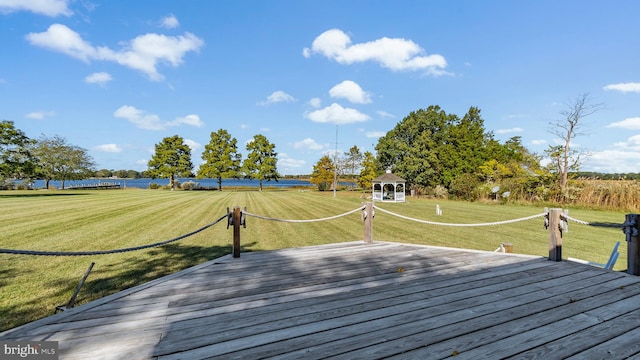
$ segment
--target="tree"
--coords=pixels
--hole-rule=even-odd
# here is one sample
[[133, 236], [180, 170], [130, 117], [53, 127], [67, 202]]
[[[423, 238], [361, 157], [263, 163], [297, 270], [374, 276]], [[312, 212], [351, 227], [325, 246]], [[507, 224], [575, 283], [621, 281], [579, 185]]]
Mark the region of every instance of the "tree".
[[584, 135], [583, 131], [585, 118], [603, 109], [604, 105], [600, 103], [593, 103], [588, 93], [584, 93], [576, 98], [573, 102], [566, 104], [566, 109], [560, 112], [563, 118], [550, 123], [550, 133], [556, 136], [562, 141], [562, 145], [558, 146], [551, 146], [546, 153], [552, 160], [559, 177], [558, 182], [562, 193], [565, 193], [567, 185], [569, 172], [578, 170], [581, 163], [581, 157], [586, 154], [583, 152], [576, 151], [572, 148], [571, 143], [577, 136]]
[[360, 166], [361, 171], [358, 180], [358, 186], [364, 189], [372, 189], [372, 185], [373, 181], [376, 177], [376, 164], [374, 155], [370, 152], [366, 151], [363, 156]]
[[259, 190], [262, 191], [263, 180], [269, 181], [273, 180], [277, 181], [280, 176], [277, 171], [277, 152], [275, 152], [275, 145], [269, 142], [267, 138], [263, 135], [259, 134], [254, 136], [252, 140], [245, 146], [249, 153], [243, 163], [242, 170], [246, 177], [259, 180]]
[[480, 115], [480, 110], [475, 107], [471, 107], [462, 119], [453, 118], [447, 123], [445, 132], [444, 141], [438, 154], [442, 167], [442, 185], [448, 187], [457, 176], [475, 172], [485, 161], [490, 160], [493, 156], [488, 145], [493, 140], [492, 134], [485, 131], [484, 122]]
[[193, 165], [191, 161], [191, 151], [188, 145], [185, 144], [183, 138], [177, 135], [170, 137], [166, 137], [159, 143], [155, 145], [155, 152], [148, 164], [147, 174], [155, 179], [157, 177], [162, 178], [166, 177], [169, 178], [169, 185], [172, 190], [175, 190], [177, 176], [186, 177], [192, 176]]
[[360, 164], [363, 158], [362, 154], [357, 146], [354, 146], [349, 149], [349, 151], [344, 153], [345, 158], [344, 159], [344, 164], [345, 168], [350, 170], [350, 174], [352, 179], [356, 176], [356, 171], [360, 168]]
[[29, 178], [34, 175], [35, 170], [33, 157], [29, 150], [30, 146], [33, 144], [33, 140], [29, 139], [23, 132], [15, 127], [12, 121], [4, 120], [0, 122], [0, 183], [6, 179]]
[[45, 188], [48, 188], [50, 180], [62, 180], [62, 189], [65, 189], [65, 180], [81, 179], [85, 178], [94, 172], [95, 165], [92, 158], [85, 149], [68, 143], [66, 139], [58, 135], [51, 137], [47, 137], [42, 135], [35, 144], [32, 151], [37, 160], [38, 166], [38, 175], [43, 177], [45, 181]]
[[426, 110], [422, 109], [412, 112], [384, 136], [380, 138], [376, 147], [378, 162], [383, 170], [391, 170], [398, 175], [406, 179], [409, 187], [417, 185], [424, 186], [434, 186], [441, 183], [441, 163], [438, 157], [438, 147], [444, 143], [445, 127], [451, 117], [437, 106], [429, 106]]
[[334, 180], [335, 174], [335, 166], [329, 155], [324, 155], [313, 168], [313, 172], [311, 176], [310, 182], [313, 184], [318, 185], [318, 189], [321, 191], [325, 191]]
[[235, 178], [239, 177], [241, 160], [241, 155], [237, 150], [237, 142], [236, 138], [231, 138], [231, 136], [225, 129], [219, 129], [218, 132], [211, 132], [209, 144], [205, 145], [205, 148], [202, 154], [202, 158], [205, 162], [199, 166], [197, 177], [202, 178], [210, 178], [218, 180], [218, 190], [222, 191], [222, 178]]

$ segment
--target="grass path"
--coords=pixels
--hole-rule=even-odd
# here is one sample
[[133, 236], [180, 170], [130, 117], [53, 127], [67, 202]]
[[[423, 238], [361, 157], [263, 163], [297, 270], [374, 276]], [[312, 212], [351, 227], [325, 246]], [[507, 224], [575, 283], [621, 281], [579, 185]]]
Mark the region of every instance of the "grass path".
[[[246, 207], [248, 212], [269, 217], [288, 219], [314, 219], [337, 215], [358, 208], [365, 200], [357, 193], [340, 192], [335, 199], [331, 192], [286, 190], [252, 191], [174, 191], [129, 189], [108, 191], [0, 191], [0, 248], [58, 251], [83, 251], [116, 249], [159, 242], [188, 233], [216, 220], [234, 206]], [[0, 254], [0, 331], [52, 314], [56, 306], [66, 303], [91, 261], [96, 264], [77, 300], [83, 303], [230, 253], [232, 242], [232, 233], [224, 221], [211, 228], [175, 243], [147, 250], [109, 255], [72, 257], [43, 257]], [[548, 232], [544, 230], [542, 218], [506, 225], [483, 227], [451, 227], [428, 225], [397, 218], [378, 211], [375, 216], [373, 235], [375, 240], [380, 240], [486, 250], [493, 251], [502, 242], [514, 243], [514, 252], [546, 256], [548, 252]], [[362, 222], [358, 213], [326, 222], [298, 223], [275, 222], [248, 217], [246, 229], [242, 229], [242, 251], [255, 251], [358, 240], [363, 238]], [[540, 207], [442, 201], [409, 198], [407, 203], [375, 203], [381, 208], [413, 218], [449, 223], [479, 223], [508, 220], [543, 213]], [[622, 241], [617, 269], [626, 269], [626, 243], [620, 229], [600, 228], [570, 223], [570, 231], [564, 237], [563, 255], [601, 262], [605, 262], [615, 241]], [[624, 212], [571, 210], [570, 216], [591, 222], [620, 223], [624, 222]], [[435, 216], [436, 203], [443, 208], [443, 216]]]

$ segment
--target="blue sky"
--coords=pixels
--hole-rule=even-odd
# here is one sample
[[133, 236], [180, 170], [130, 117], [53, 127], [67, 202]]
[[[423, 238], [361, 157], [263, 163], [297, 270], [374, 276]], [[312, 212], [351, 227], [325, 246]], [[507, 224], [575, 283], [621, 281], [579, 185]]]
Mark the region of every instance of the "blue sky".
[[640, 172], [640, 31], [637, 25], [640, 1], [455, 1], [354, 0], [292, 1], [190, 1], [0, 0], [0, 40], [3, 50], [0, 59], [0, 119], [11, 120], [30, 137], [61, 135], [70, 143], [87, 149], [99, 168], [145, 170], [155, 145], [168, 136], [181, 135], [192, 148], [192, 159], [197, 169], [211, 132], [223, 128], [238, 140], [242, 154], [246, 143], [256, 134], [264, 134], [276, 147], [280, 174], [308, 174], [322, 155], [347, 151], [352, 145], [373, 153], [379, 138], [411, 112], [432, 105], [462, 117], [471, 106], [479, 107], [486, 126], [501, 142], [517, 135], [531, 152], [540, 153], [557, 142], [548, 125], [563, 118], [560, 113], [579, 96], [587, 92], [594, 103], [603, 103], [607, 108], [584, 119], [584, 134], [574, 139], [573, 146], [591, 155], [583, 161], [582, 171]]

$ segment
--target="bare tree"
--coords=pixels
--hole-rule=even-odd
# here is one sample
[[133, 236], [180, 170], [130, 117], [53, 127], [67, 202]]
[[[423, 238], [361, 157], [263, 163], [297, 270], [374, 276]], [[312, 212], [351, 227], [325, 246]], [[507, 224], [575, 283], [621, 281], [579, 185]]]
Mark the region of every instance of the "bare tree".
[[551, 158], [559, 176], [559, 184], [563, 193], [567, 186], [569, 170], [578, 170], [581, 161], [586, 155], [584, 151], [577, 151], [571, 147], [572, 140], [581, 135], [585, 135], [584, 128], [584, 118], [604, 109], [604, 104], [600, 103], [594, 103], [587, 92], [576, 98], [574, 101], [566, 104], [566, 109], [560, 112], [563, 118], [550, 123], [550, 133], [562, 140], [562, 145], [556, 146], [551, 146], [547, 153]]

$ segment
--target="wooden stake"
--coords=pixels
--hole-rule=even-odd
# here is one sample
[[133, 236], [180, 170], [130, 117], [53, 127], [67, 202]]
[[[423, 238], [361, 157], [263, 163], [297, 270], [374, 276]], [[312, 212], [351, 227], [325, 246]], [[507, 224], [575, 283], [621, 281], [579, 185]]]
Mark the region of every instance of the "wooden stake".
[[366, 215], [364, 219], [364, 241], [367, 243], [373, 243], [373, 210], [374, 212], [373, 206], [373, 202], [367, 202], [365, 206], [365, 213]]
[[549, 260], [558, 262], [562, 260], [562, 238], [560, 230], [560, 217], [562, 213], [562, 209], [558, 208], [553, 208], [549, 210]]
[[233, 209], [232, 221], [233, 223], [233, 258], [240, 258], [240, 237], [241, 215], [241, 211], [240, 207], [236, 206]]

